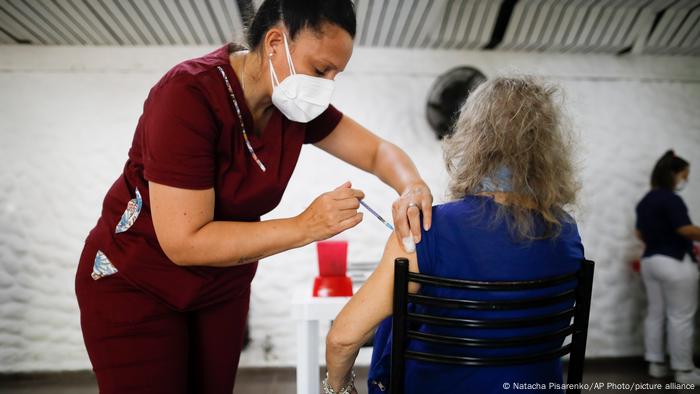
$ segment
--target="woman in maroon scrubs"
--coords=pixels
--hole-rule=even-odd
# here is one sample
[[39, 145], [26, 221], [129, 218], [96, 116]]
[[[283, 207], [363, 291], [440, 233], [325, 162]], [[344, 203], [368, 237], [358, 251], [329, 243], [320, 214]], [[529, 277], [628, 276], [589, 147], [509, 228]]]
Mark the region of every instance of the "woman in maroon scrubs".
[[344, 69], [350, 59], [355, 31], [355, 14], [351, 0], [266, 0], [260, 7], [248, 33], [248, 50], [229, 44], [211, 53], [176, 65], [152, 88], [146, 100], [123, 172], [105, 196], [101, 217], [86, 239], [76, 276], [76, 288], [84, 340], [102, 393], [232, 393], [240, 354], [252, 280], [259, 259], [330, 237], [358, 224], [363, 219], [357, 208], [364, 194], [347, 183], [317, 197], [308, 208], [295, 217], [261, 221], [260, 217], [277, 206], [295, 167], [302, 144], [311, 143], [346, 162], [376, 175], [401, 195], [392, 205], [396, 234], [410, 250], [420, 239], [420, 210], [424, 210], [426, 228], [430, 226], [431, 193], [408, 156], [396, 146], [379, 138], [329, 104], [335, 76]]

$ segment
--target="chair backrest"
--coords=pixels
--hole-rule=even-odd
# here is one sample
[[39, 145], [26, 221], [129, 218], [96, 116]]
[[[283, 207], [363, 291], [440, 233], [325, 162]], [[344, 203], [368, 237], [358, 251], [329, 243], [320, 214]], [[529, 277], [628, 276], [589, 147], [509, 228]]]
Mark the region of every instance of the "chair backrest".
[[[588, 260], [582, 260], [580, 269], [574, 273], [535, 280], [519, 281], [479, 281], [450, 279], [409, 272], [407, 259], [398, 257], [395, 261], [390, 389], [393, 394], [404, 393], [404, 371], [406, 359], [466, 366], [500, 366], [533, 363], [570, 354], [567, 384], [567, 393], [581, 392], [575, 389], [582, 380], [593, 279], [594, 263]], [[552, 295], [507, 300], [453, 299], [408, 293], [408, 282], [415, 282], [424, 285], [446, 287], [466, 290], [515, 291], [554, 288], [565, 283], [577, 281], [576, 286], [569, 290], [560, 291]], [[544, 344], [552, 341], [563, 340], [571, 334], [571, 341], [555, 349], [508, 357], [469, 357], [412, 351], [407, 349], [408, 340], [463, 347], [480, 348], [500, 348]], [[554, 313], [522, 318], [492, 318], [484, 319], [451, 317], [409, 312], [408, 307], [409, 303], [445, 308], [490, 311], [519, 310], [568, 302], [574, 306]], [[409, 329], [409, 322], [452, 327], [494, 329], [508, 328], [513, 329], [537, 326], [545, 326], [565, 322], [570, 323], [564, 328], [555, 328], [543, 333], [504, 338], [480, 338], [447, 336], [421, 332]]]

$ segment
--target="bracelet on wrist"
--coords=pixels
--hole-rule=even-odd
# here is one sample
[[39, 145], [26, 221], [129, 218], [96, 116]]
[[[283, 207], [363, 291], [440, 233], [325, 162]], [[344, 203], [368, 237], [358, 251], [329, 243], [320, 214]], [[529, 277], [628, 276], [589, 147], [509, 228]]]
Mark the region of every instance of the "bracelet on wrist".
[[350, 375], [346, 384], [339, 389], [339, 391], [335, 391], [330, 385], [328, 381], [328, 372], [326, 372], [326, 377], [322, 382], [323, 394], [351, 394], [355, 388], [354, 383], [355, 377], [355, 373], [352, 369]]

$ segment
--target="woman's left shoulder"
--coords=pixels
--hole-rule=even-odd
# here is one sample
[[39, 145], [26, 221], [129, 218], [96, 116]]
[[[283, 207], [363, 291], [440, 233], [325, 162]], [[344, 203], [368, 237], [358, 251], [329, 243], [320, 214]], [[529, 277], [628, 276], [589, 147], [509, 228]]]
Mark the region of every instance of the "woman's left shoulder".
[[566, 213], [560, 220], [561, 229], [558, 235], [556, 238], [560, 246], [565, 247], [570, 255], [575, 255], [577, 259], [583, 258], [585, 254], [583, 244], [576, 221], [572, 215], [568, 213]]
[[564, 212], [561, 216], [560, 221], [561, 229], [561, 233], [566, 235], [573, 236], [579, 237], [579, 232], [578, 225], [574, 217], [569, 212]]

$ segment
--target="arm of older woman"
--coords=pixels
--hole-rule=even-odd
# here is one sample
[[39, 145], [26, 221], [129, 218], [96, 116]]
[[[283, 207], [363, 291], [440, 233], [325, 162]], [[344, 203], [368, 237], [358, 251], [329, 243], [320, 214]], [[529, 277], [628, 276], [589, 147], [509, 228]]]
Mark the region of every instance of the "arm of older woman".
[[[392, 236], [387, 241], [383, 256], [378, 266], [362, 287], [345, 306], [335, 320], [326, 340], [326, 359], [328, 374], [328, 383], [337, 393], [348, 381], [353, 364], [361, 346], [372, 336], [374, 330], [382, 320], [391, 315], [393, 302], [392, 295], [394, 272], [394, 260], [398, 257], [407, 257], [409, 261], [409, 269], [413, 272], [418, 272], [418, 265], [416, 253], [405, 253], [396, 237]], [[409, 292], [416, 293], [419, 289], [419, 285], [415, 283], [409, 283]]]
[[407, 252], [412, 251], [412, 244], [420, 242], [421, 233], [420, 226], [420, 211], [423, 211], [423, 224], [426, 231], [431, 227], [431, 210], [433, 198], [429, 188], [420, 175], [414, 164], [405, 152], [395, 145], [377, 136], [345, 114], [332, 133], [315, 145], [334, 156], [358, 168], [375, 175], [395, 190], [401, 196], [393, 203], [392, 210], [396, 234], [400, 241], [404, 244]]

